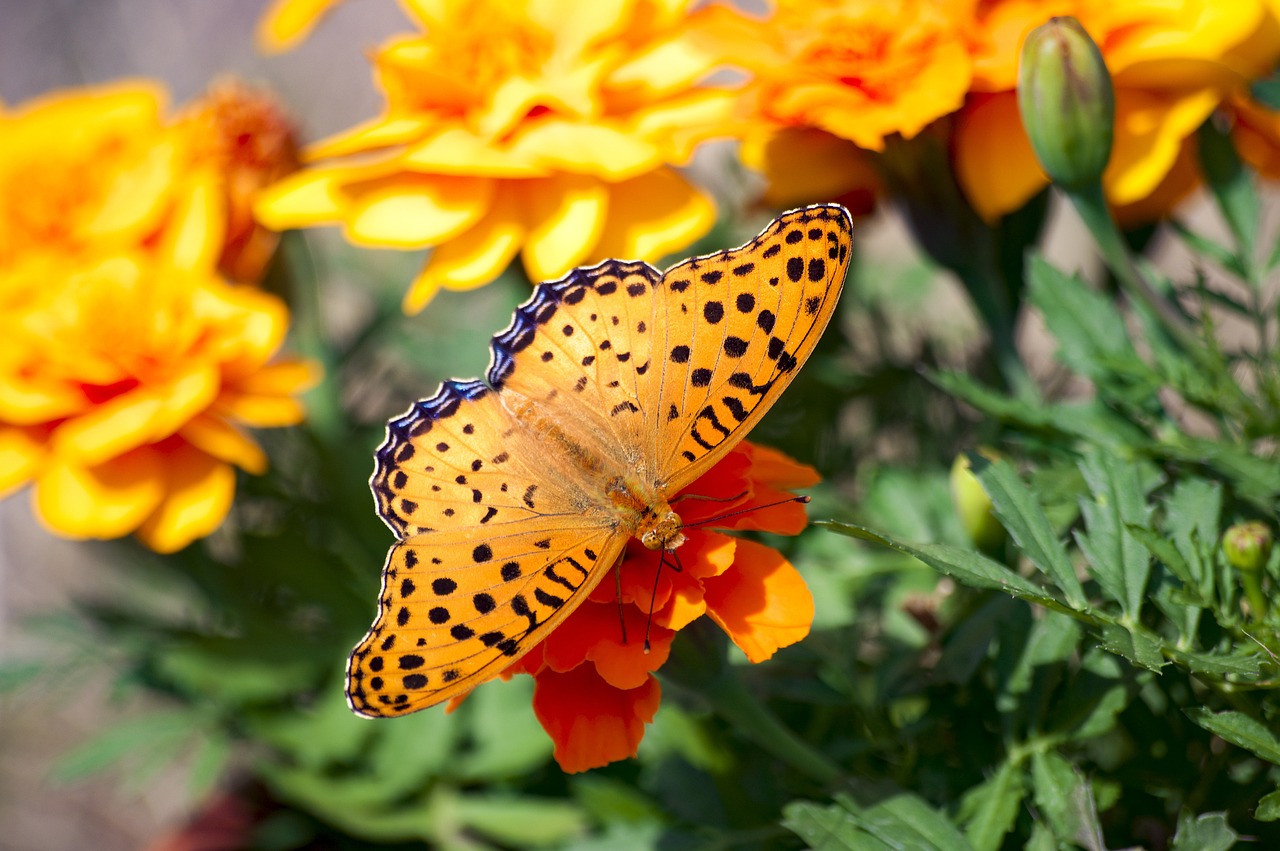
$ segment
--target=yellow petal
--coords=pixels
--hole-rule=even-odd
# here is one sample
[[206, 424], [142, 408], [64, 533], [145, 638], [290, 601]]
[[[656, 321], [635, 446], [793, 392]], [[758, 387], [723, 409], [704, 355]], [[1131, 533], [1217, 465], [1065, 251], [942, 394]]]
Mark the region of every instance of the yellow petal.
[[608, 211], [608, 188], [597, 179], [579, 175], [562, 174], [552, 178], [523, 182], [521, 186], [526, 220], [531, 224], [522, 252], [522, 258], [528, 277], [535, 282], [556, 278], [583, 262], [600, 237]]
[[1102, 179], [1108, 200], [1119, 205], [1135, 203], [1154, 191], [1173, 167], [1183, 143], [1209, 115], [1220, 100], [1217, 90], [1207, 88], [1184, 93], [1156, 92], [1118, 89], [1115, 96], [1116, 104], [1115, 138], [1111, 158]]
[[419, 312], [440, 287], [456, 290], [472, 289], [488, 283], [502, 273], [515, 255], [525, 234], [525, 224], [514, 192], [500, 190], [489, 213], [474, 227], [436, 249], [406, 295], [404, 301], [404, 312], [411, 314]]
[[587, 173], [612, 181], [635, 177], [658, 167], [664, 162], [657, 147], [644, 140], [609, 126], [549, 119], [540, 121], [521, 132], [512, 144], [513, 151], [547, 166], [577, 173]]
[[18, 375], [0, 375], [0, 419], [16, 425], [32, 425], [49, 421], [74, 413], [87, 405], [82, 394], [75, 388], [54, 379], [43, 381], [28, 379]]
[[607, 82], [611, 86], [636, 89], [649, 99], [688, 89], [712, 69], [712, 58], [702, 47], [703, 40], [687, 35], [679, 35], [652, 44], [630, 56], [610, 73]]
[[293, 425], [305, 418], [305, 410], [300, 401], [288, 396], [264, 395], [253, 395], [238, 393], [228, 393], [219, 399], [212, 410], [218, 414], [252, 427], [265, 428]]
[[178, 159], [176, 145], [170, 140], [162, 139], [149, 147], [139, 162], [112, 175], [104, 196], [92, 218], [86, 224], [86, 235], [97, 238], [115, 238], [122, 241], [139, 238], [157, 226], [171, 199], [169, 192], [178, 176]]
[[769, 183], [764, 199], [771, 206], [784, 208], [840, 198], [856, 192], [866, 197], [856, 206], [864, 211], [880, 189], [880, 181], [869, 154], [847, 140], [817, 128], [796, 127], [780, 129], [776, 132], [750, 135], [743, 141], [740, 155], [744, 164], [764, 173]]
[[35, 430], [0, 425], [0, 499], [34, 476], [44, 456], [44, 445]]
[[166, 491], [160, 455], [148, 446], [94, 467], [83, 467], [55, 455], [36, 480], [35, 503], [38, 518], [54, 531], [67, 536], [83, 538], [112, 538], [121, 536], [137, 528], [162, 500]]
[[259, 49], [266, 53], [277, 53], [290, 49], [306, 37], [326, 12], [341, 0], [275, 0], [259, 21], [256, 33], [256, 39]]
[[584, 2], [566, 2], [562, 0], [530, 0], [525, 6], [526, 14], [546, 31], [555, 33], [558, 51], [561, 55], [574, 56], [601, 40], [618, 33], [633, 20], [635, 0], [588, 0]]
[[956, 177], [974, 209], [987, 221], [992, 221], [1021, 207], [1048, 183], [1021, 125], [1015, 93], [1011, 91], [976, 98], [960, 113], [955, 136]]
[[197, 538], [208, 535], [220, 525], [231, 507], [235, 486], [235, 474], [232, 468], [192, 447], [185, 446], [166, 456], [167, 492], [164, 499], [137, 531], [138, 537], [153, 550], [162, 553], [176, 552]]
[[387, 115], [371, 120], [341, 133], [308, 145], [303, 153], [304, 159], [311, 162], [324, 159], [361, 153], [374, 149], [406, 144], [416, 141], [432, 126], [433, 120], [427, 117], [403, 116], [391, 116]]
[[451, 128], [435, 134], [429, 139], [407, 149], [399, 159], [400, 164], [408, 170], [429, 172], [439, 174], [457, 174], [490, 177], [534, 177], [546, 174], [547, 170], [462, 128]]
[[236, 384], [236, 391], [259, 395], [287, 395], [302, 392], [317, 384], [323, 376], [323, 370], [318, 362], [305, 360], [287, 360], [267, 365], [238, 380]]
[[184, 425], [178, 435], [196, 448], [211, 456], [236, 465], [250, 473], [259, 475], [266, 471], [268, 462], [266, 455], [253, 439], [230, 423], [211, 414], [200, 414]]
[[213, 366], [194, 366], [164, 386], [142, 386], [97, 406], [87, 414], [68, 421], [55, 431], [54, 450], [61, 457], [71, 458], [86, 466], [100, 463], [147, 443], [155, 442], [169, 436], [200, 411], [208, 407], [216, 398], [220, 383], [218, 371]]
[[741, 104], [739, 92], [727, 90], [702, 90], [677, 99], [670, 99], [636, 111], [631, 122], [632, 133], [665, 146], [667, 160], [672, 164], [685, 164], [690, 160], [697, 146], [708, 139], [742, 135], [744, 123], [740, 120]]
[[716, 214], [715, 206], [709, 197], [688, 183], [674, 169], [662, 168], [630, 180], [610, 185], [609, 214], [603, 233], [593, 252], [593, 259], [603, 258], [656, 260], [667, 254], [683, 249], [707, 232], [714, 223]]
[[271, 230], [282, 231], [290, 228], [332, 223], [342, 218], [346, 200], [341, 190], [343, 184], [352, 179], [351, 170], [334, 168], [307, 170], [296, 172], [271, 185], [259, 194], [254, 205], [254, 218]]
[[196, 177], [179, 203], [165, 232], [159, 250], [169, 265], [181, 269], [214, 269], [225, 243], [227, 216], [224, 191], [217, 177], [212, 172], [205, 172]]
[[403, 174], [347, 189], [352, 198], [350, 213], [346, 223], [346, 232], [353, 242], [377, 246], [411, 249], [433, 246], [469, 228], [486, 213], [494, 191], [494, 181], [480, 178]]

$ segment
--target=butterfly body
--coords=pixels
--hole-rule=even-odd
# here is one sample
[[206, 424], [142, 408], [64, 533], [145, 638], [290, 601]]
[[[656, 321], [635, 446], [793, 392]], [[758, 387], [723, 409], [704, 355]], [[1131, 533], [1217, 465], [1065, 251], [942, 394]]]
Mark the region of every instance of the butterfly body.
[[673, 499], [737, 445], [776, 400], [808, 357], [833, 313], [848, 266], [852, 224], [846, 210], [834, 204], [787, 212], [743, 247], [684, 261], [663, 273], [642, 262], [606, 261], [539, 285], [491, 345], [491, 363], [484, 380], [452, 380], [389, 423], [370, 483], [379, 513], [398, 539], [387, 555], [376, 621], [350, 657], [345, 688], [352, 710], [367, 717], [404, 714], [458, 696], [508, 667], [571, 614], [621, 557], [632, 537], [651, 549], [676, 549], [685, 542]]

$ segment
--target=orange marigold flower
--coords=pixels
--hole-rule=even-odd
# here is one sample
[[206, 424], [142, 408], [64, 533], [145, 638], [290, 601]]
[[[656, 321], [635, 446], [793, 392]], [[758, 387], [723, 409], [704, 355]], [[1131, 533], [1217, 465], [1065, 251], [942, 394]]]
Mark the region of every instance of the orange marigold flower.
[[1280, 55], [1280, 39], [1268, 37], [1276, 23], [1259, 0], [1240, 2], [1188, 0], [1159, 4], [1104, 2], [1100, 0], [994, 0], [976, 3], [957, 0], [956, 15], [969, 14], [964, 25], [974, 58], [974, 92], [956, 124], [955, 151], [957, 177], [978, 213], [991, 220], [1019, 208], [1048, 182], [1038, 165], [1019, 119], [1014, 91], [1018, 50], [1027, 33], [1053, 15], [1069, 15], [1077, 18], [1099, 46], [1114, 81], [1116, 112], [1114, 148], [1102, 181], [1108, 197], [1116, 206], [1139, 210], [1138, 204], [1163, 186], [1175, 167], [1184, 143], [1213, 109], [1250, 74], [1258, 74]]
[[798, 534], [806, 525], [804, 508], [796, 502], [777, 503], [790, 497], [789, 489], [810, 486], [819, 481], [816, 472], [776, 451], [744, 441], [678, 497], [687, 541], [679, 548], [680, 570], [672, 569], [670, 558], [631, 541], [621, 562], [617, 582], [605, 579], [557, 629], [503, 674], [526, 673], [535, 676], [534, 712], [555, 743], [555, 758], [566, 772], [581, 771], [635, 755], [644, 731], [660, 703], [660, 686], [653, 674], [665, 661], [677, 632], [705, 614], [717, 623], [752, 662], [759, 662], [807, 636], [814, 614], [814, 601], [798, 571], [776, 550], [752, 541], [735, 538], [699, 525]]
[[519, 252], [530, 280], [548, 280], [582, 264], [606, 257], [655, 258], [682, 247], [706, 231], [714, 219], [714, 205], [670, 166], [687, 160], [696, 144], [724, 127], [732, 93], [697, 85], [714, 68], [711, 56], [689, 35], [684, 3], [647, 0], [619, 5], [567, 0], [532, 5], [454, 0], [435, 4], [413, 3], [406, 7], [424, 32], [395, 38], [374, 54], [377, 80], [388, 100], [385, 115], [312, 147], [305, 153], [317, 164], [274, 185], [257, 205], [259, 219], [275, 229], [341, 222], [350, 241], [366, 245], [407, 249], [436, 248], [404, 299], [406, 311], [420, 310], [441, 287], [463, 291], [492, 281]]
[[70, 92], [44, 99], [0, 118], [0, 295], [0, 492], [32, 482], [38, 515], [54, 530], [74, 537], [110, 538], [134, 532], [158, 551], [172, 551], [213, 530], [227, 514], [234, 488], [233, 464], [258, 473], [266, 464], [263, 452], [240, 428], [297, 423], [303, 412], [292, 395], [312, 380], [311, 367], [297, 362], [268, 363], [282, 343], [289, 316], [280, 300], [252, 288], [227, 285], [215, 271], [226, 233], [223, 187], [207, 179], [212, 164], [193, 158], [185, 126], [161, 121], [159, 91], [137, 84]]
[[752, 119], [743, 126], [745, 162], [766, 172], [771, 184], [770, 199], [789, 203], [831, 197], [832, 192], [870, 196], [879, 185], [863, 151], [881, 151], [892, 137], [912, 138], [934, 120], [959, 108], [969, 87], [970, 61], [966, 43], [939, 2], [932, 0], [898, 0], [894, 2], [778, 0], [775, 13], [762, 21], [736, 21], [725, 11], [702, 29], [704, 39], [722, 44], [730, 60], [754, 74], [745, 94]]

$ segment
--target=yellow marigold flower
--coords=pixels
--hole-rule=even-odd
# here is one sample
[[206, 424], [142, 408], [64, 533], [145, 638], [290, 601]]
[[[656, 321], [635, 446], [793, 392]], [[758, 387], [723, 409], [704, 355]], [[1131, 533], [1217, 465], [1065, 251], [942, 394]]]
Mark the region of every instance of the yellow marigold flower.
[[1275, 24], [1259, 0], [1179, 0], [1158, 4], [1105, 0], [999, 0], [978, 4], [957, 0], [955, 14], [968, 13], [966, 27], [974, 59], [974, 92], [958, 120], [955, 142], [956, 172], [962, 186], [979, 213], [990, 220], [1017, 209], [1046, 184], [1020, 123], [1014, 91], [1018, 50], [1027, 33], [1053, 15], [1072, 15], [1098, 44], [1114, 82], [1116, 112], [1114, 148], [1102, 181], [1108, 197], [1116, 206], [1134, 206], [1160, 188], [1177, 163], [1183, 144], [1215, 107], [1251, 73], [1256, 73], [1280, 56], [1280, 39], [1264, 37]]
[[395, 38], [374, 54], [377, 79], [388, 101], [385, 115], [312, 147], [305, 153], [317, 164], [270, 187], [257, 206], [259, 219], [274, 229], [341, 222], [350, 241], [365, 245], [405, 249], [436, 248], [405, 298], [406, 311], [419, 311], [441, 287], [463, 291], [492, 281], [519, 252], [531, 280], [551, 279], [578, 265], [605, 257], [655, 258], [684, 246], [710, 228], [715, 213], [711, 201], [670, 167], [687, 159], [695, 145], [723, 126], [731, 101], [730, 92], [697, 87], [714, 63], [688, 34], [688, 18], [680, 0], [643, 0], [623, 5], [571, 0], [534, 4], [444, 1], [406, 6], [424, 32]]
[[258, 24], [256, 35], [259, 48], [268, 53], [278, 53], [293, 48], [308, 35], [324, 14], [342, 0], [274, 0]]
[[160, 91], [141, 83], [61, 93], [0, 117], [0, 384], [0, 493], [33, 482], [37, 513], [51, 529], [73, 537], [111, 538], [133, 532], [158, 551], [172, 551], [215, 529], [229, 509], [234, 487], [233, 464], [256, 473], [265, 467], [264, 453], [240, 428], [295, 424], [303, 413], [293, 395], [313, 379], [311, 367], [297, 362], [268, 363], [282, 343], [289, 315], [281, 301], [256, 289], [227, 285], [216, 272], [227, 229], [227, 162], [194, 154], [192, 122], [163, 122]]
[[912, 138], [934, 120], [959, 108], [969, 87], [970, 63], [966, 42], [939, 2], [932, 0], [896, 0], [892, 2], [779, 0], [774, 13], [764, 20], [735, 23], [728, 11], [720, 11], [715, 27], [704, 26], [704, 38], [722, 43], [730, 61], [752, 72], [753, 80], [746, 90], [752, 122], [744, 128], [743, 161], [765, 172], [771, 181], [770, 199], [788, 203], [831, 197], [831, 192], [869, 196], [877, 185], [864, 151], [881, 151], [891, 137]]

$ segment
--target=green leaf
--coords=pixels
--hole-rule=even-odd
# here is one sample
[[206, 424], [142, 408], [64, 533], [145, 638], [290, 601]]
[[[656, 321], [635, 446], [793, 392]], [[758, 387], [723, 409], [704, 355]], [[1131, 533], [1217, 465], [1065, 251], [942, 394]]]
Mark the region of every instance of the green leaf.
[[1167, 662], [1162, 654], [1162, 644], [1157, 637], [1141, 627], [1122, 625], [1118, 623], [1104, 623], [1101, 628], [1100, 645], [1103, 649], [1121, 656], [1142, 667], [1158, 673]]
[[1179, 819], [1178, 826], [1170, 851], [1228, 851], [1236, 845], [1238, 835], [1228, 824], [1225, 813], [1200, 814], [1194, 817], [1187, 813], [1182, 814]]
[[1009, 464], [1004, 461], [993, 463], [979, 455], [970, 455], [972, 467], [990, 497], [996, 514], [1024, 555], [1052, 579], [1063, 592], [1069, 606], [1081, 610], [1088, 609], [1087, 601], [1066, 549], [1053, 530], [1038, 501]]
[[970, 586], [1003, 592], [1057, 611], [1073, 611], [1050, 592], [1034, 584], [1000, 564], [979, 554], [961, 548], [943, 544], [908, 544], [857, 525], [835, 521], [820, 521], [815, 524], [845, 535], [876, 543], [913, 556], [941, 572]]
[[1248, 273], [1237, 254], [1229, 249], [1206, 237], [1196, 233], [1175, 220], [1170, 220], [1170, 224], [1192, 251], [1207, 258], [1238, 277], [1244, 279]]
[[1280, 765], [1280, 738], [1268, 727], [1256, 719], [1237, 711], [1226, 711], [1215, 714], [1202, 706], [1183, 710], [1190, 719], [1203, 728], [1229, 742], [1250, 751], [1265, 761]]
[[1088, 533], [1077, 533], [1078, 545], [1091, 563], [1093, 575], [1104, 592], [1119, 603], [1127, 619], [1135, 623], [1139, 620], [1150, 572], [1150, 555], [1128, 530], [1129, 525], [1145, 526], [1152, 510], [1147, 504], [1146, 496], [1160, 481], [1159, 475], [1149, 464], [1120, 459], [1111, 454], [1089, 450], [1079, 466], [1090, 489], [1092, 499], [1082, 500], [1081, 507]]
[[948, 819], [915, 795], [899, 791], [863, 808], [845, 795], [836, 795], [835, 804], [824, 806], [810, 802], [792, 802], [784, 807], [782, 824], [797, 834], [815, 851], [884, 851], [888, 849], [917, 849], [921, 851], [971, 851], [972, 846]]
[[45, 663], [22, 661], [11, 661], [0, 664], [0, 695], [12, 693], [26, 686], [35, 680], [50, 667]]
[[1068, 276], [1037, 254], [1030, 258], [1028, 268], [1029, 299], [1041, 312], [1050, 331], [1058, 343], [1057, 358], [1074, 371], [1099, 382], [1111, 381], [1117, 367], [1124, 366], [1128, 372], [1142, 373], [1148, 370], [1132, 346], [1121, 312], [1117, 310], [1113, 300], [1097, 292], [1078, 276]]
[[808, 848], [814, 851], [890, 851], [893, 846], [872, 837], [861, 830], [854, 815], [842, 807], [801, 801], [788, 804], [783, 808], [782, 825], [800, 837]]
[[128, 757], [171, 748], [205, 728], [207, 720], [191, 710], [181, 709], [161, 712], [154, 712], [110, 728], [62, 757], [53, 767], [51, 776], [55, 781], [70, 782], [99, 772]]
[[1264, 657], [1259, 653], [1244, 649], [1238, 649], [1230, 653], [1204, 653], [1171, 649], [1172, 661], [1193, 672], [1220, 677], [1232, 676], [1250, 680], [1258, 679], [1262, 674]]
[[1280, 70], [1274, 71], [1268, 76], [1254, 81], [1250, 84], [1249, 91], [1250, 96], [1262, 107], [1271, 110], [1280, 110]]
[[[1252, 174], [1243, 167], [1230, 137], [1218, 128], [1213, 121], [1206, 121], [1201, 127], [1198, 136], [1201, 168], [1207, 183], [1239, 247], [1239, 253], [1248, 263], [1255, 250], [1259, 212], [1259, 204]], [[1250, 280], [1247, 272], [1244, 279]]]
[[586, 819], [577, 805], [554, 799], [498, 794], [459, 795], [441, 808], [450, 820], [480, 835], [508, 845], [540, 847], [559, 846], [586, 831]]
[[1088, 783], [1066, 759], [1053, 751], [1038, 751], [1032, 755], [1032, 774], [1034, 799], [1048, 826], [1060, 841], [1076, 843], [1091, 851], [1107, 851], [1091, 790]]
[[467, 711], [464, 718], [473, 747], [456, 758], [451, 769], [458, 778], [469, 780], [489, 780], [520, 776], [545, 763], [551, 756], [553, 743], [540, 726], [532, 709], [533, 680], [527, 677], [514, 677], [507, 681], [495, 680], [472, 692], [464, 705]]
[[1267, 822], [1275, 821], [1280, 819], [1280, 789], [1269, 793], [1260, 799], [1254, 813], [1254, 818], [1260, 821]]
[[1001, 847], [1005, 837], [1012, 829], [1019, 813], [1026, 792], [1023, 768], [1005, 761], [991, 778], [966, 792], [960, 804], [958, 816], [964, 827], [966, 836], [975, 851], [997, 851]]

